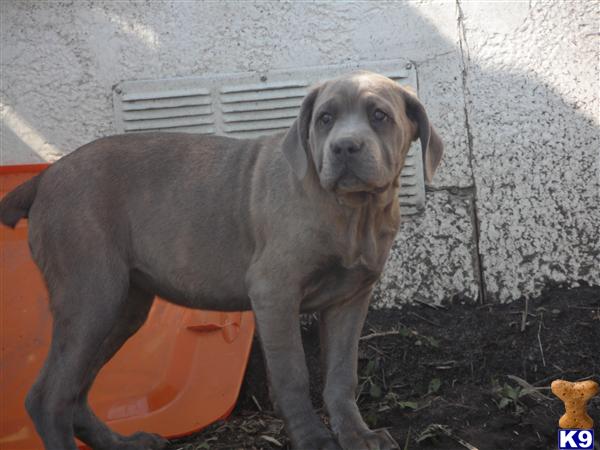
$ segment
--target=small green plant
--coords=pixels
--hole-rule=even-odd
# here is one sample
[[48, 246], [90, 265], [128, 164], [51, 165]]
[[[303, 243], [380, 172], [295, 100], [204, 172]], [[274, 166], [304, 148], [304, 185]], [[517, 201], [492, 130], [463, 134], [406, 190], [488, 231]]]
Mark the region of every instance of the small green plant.
[[446, 436], [450, 433], [450, 429], [448, 426], [441, 424], [430, 424], [419, 433], [415, 439], [417, 443], [421, 443], [428, 440], [433, 440], [434, 442], [441, 436]]
[[378, 426], [379, 418], [376, 410], [372, 409], [370, 409], [365, 413], [363, 414], [363, 418], [366, 424], [371, 428], [375, 428]]
[[495, 396], [494, 401], [500, 410], [508, 408], [512, 410], [515, 414], [519, 415], [524, 412], [525, 406], [520, 399], [529, 394], [526, 390], [519, 386], [512, 386], [505, 382], [501, 387], [496, 380], [494, 383], [493, 392]]
[[429, 382], [428, 393], [426, 394], [436, 394], [439, 390], [441, 386], [441, 380], [438, 378], [434, 378]]
[[362, 381], [361, 385], [360, 394], [367, 388], [370, 397], [376, 400], [382, 399], [383, 393], [383, 389], [381, 385], [380, 381], [377, 375], [378, 363], [377, 359], [371, 359], [367, 364], [362, 372], [360, 377]]
[[395, 392], [389, 391], [384, 397], [379, 406], [378, 412], [384, 412], [389, 410], [398, 408], [416, 410], [418, 407], [418, 403], [415, 401], [411, 401], [401, 400], [399, 396]]

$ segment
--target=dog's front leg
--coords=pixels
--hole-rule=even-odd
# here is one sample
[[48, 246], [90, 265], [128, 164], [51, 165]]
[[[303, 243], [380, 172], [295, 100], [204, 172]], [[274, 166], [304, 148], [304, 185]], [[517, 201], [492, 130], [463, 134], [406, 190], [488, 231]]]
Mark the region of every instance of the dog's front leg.
[[371, 288], [352, 299], [341, 304], [331, 306], [320, 313], [320, 336], [325, 378], [323, 397], [327, 409], [334, 434], [344, 450], [397, 450], [398, 446], [385, 430], [371, 431], [365, 423], [362, 418], [356, 402], [358, 345], [361, 332], [368, 309], [371, 295]]
[[283, 419], [294, 450], [340, 450], [336, 440], [315, 412], [310, 401], [309, 388], [309, 378], [301, 338], [299, 322], [299, 311], [300, 295], [290, 292], [290, 285], [266, 279], [253, 279], [250, 295], [266, 362], [272, 400], [276, 411]]

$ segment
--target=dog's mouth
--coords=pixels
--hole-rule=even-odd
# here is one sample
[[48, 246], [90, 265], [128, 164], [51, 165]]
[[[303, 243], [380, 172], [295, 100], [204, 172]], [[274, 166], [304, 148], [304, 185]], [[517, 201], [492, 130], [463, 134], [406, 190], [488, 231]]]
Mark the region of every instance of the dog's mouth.
[[370, 185], [366, 183], [356, 175], [352, 174], [341, 177], [334, 185], [333, 190], [339, 204], [351, 207], [360, 207], [370, 202], [380, 202], [392, 184], [390, 183], [383, 185]]
[[338, 195], [357, 194], [380, 194], [384, 192], [389, 188], [390, 184], [378, 184], [368, 183], [354, 173], [352, 172], [348, 172], [343, 174], [338, 178], [333, 187], [333, 191]]

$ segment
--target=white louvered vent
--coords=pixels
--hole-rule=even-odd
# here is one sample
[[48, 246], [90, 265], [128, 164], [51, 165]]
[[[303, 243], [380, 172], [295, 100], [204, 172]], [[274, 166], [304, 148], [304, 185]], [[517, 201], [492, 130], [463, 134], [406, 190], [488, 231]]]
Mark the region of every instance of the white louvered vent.
[[308, 86], [307, 81], [287, 81], [248, 85], [224, 86], [219, 90], [224, 133], [236, 137], [251, 137], [284, 130], [290, 127], [298, 113], [303, 99], [307, 92]]
[[[113, 90], [116, 124], [118, 132], [137, 132], [153, 130], [178, 131], [249, 138], [286, 130], [293, 122], [299, 111], [300, 105], [310, 86], [317, 82], [359, 69], [371, 70], [386, 75], [401, 84], [411, 86], [413, 90], [417, 88], [415, 67], [406, 60], [395, 60], [333, 66], [326, 66], [264, 73], [221, 74], [211, 76], [141, 81], [126, 81], [118, 84]], [[421, 150], [419, 145], [412, 144], [401, 178], [400, 202], [403, 215], [415, 214], [424, 208], [425, 197]]]

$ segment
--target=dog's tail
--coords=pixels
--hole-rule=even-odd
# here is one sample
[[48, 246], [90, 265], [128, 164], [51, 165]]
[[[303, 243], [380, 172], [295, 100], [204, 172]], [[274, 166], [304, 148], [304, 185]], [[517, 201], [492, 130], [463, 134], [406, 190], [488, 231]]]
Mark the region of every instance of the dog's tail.
[[40, 174], [17, 187], [0, 200], [0, 222], [12, 228], [23, 218], [27, 218], [30, 209], [35, 199], [41, 174]]

